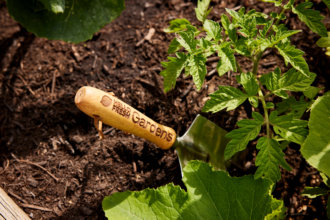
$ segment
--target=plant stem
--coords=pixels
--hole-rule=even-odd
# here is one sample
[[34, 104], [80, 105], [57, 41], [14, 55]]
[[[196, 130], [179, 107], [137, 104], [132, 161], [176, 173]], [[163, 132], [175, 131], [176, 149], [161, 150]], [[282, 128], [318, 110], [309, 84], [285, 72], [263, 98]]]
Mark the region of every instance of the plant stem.
[[253, 67], [252, 72], [256, 77], [257, 73], [259, 62], [262, 56], [262, 53], [259, 53], [258, 55], [253, 58]]
[[[264, 118], [266, 126], [266, 133], [268, 138], [271, 138], [270, 122], [269, 119], [268, 110], [266, 104], [265, 97], [261, 89], [263, 87], [258, 79], [259, 83], [259, 89], [258, 94], [262, 104], [264, 112]], [[253, 58], [253, 68], [252, 72], [256, 77], [257, 75], [257, 74], [259, 62], [261, 58], [263, 53], [262, 52], [257, 55], [257, 56]]]
[[242, 70], [236, 58], [236, 63], [237, 69], [240, 74], [242, 73]]
[[258, 92], [259, 98], [261, 101], [263, 107], [264, 113], [264, 118], [266, 126], [266, 133], [268, 138], [271, 138], [270, 122], [269, 119], [268, 110], [266, 104], [265, 98], [261, 89], [261, 87]]

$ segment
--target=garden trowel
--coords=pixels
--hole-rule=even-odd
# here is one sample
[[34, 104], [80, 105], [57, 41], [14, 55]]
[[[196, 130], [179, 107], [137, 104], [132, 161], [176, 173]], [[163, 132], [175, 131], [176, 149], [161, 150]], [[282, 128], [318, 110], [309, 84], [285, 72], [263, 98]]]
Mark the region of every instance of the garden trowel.
[[103, 137], [102, 128], [102, 122], [125, 132], [130, 133], [148, 140], [164, 150], [174, 147], [178, 154], [181, 168], [190, 160], [202, 160], [211, 163], [217, 169], [224, 169], [224, 150], [228, 140], [224, 137], [227, 132], [201, 115], [197, 115], [190, 127], [182, 137], [178, 137], [173, 129], [157, 123], [140, 112], [120, 100], [112, 94], [89, 86], [84, 86], [77, 91], [75, 98], [75, 103], [79, 109], [94, 119], [94, 124], [99, 132], [101, 138]]

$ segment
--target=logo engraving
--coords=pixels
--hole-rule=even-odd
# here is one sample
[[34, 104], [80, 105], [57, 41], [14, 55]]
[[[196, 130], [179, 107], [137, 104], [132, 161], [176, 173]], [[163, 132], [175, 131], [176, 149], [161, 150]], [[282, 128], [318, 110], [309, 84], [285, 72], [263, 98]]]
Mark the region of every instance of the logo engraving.
[[105, 95], [104, 95], [101, 100], [102, 101], [100, 101], [103, 106], [107, 107], [111, 105], [112, 101], [113, 100], [109, 97]]

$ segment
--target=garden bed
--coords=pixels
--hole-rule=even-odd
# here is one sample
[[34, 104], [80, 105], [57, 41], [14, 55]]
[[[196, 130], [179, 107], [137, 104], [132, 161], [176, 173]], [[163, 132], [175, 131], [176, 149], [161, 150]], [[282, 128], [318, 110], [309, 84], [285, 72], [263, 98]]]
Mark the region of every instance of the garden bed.
[[[106, 126], [104, 128], [105, 140], [99, 140], [92, 119], [80, 112], [74, 104], [75, 93], [81, 86], [90, 85], [110, 92], [156, 121], [171, 127], [181, 135], [185, 132], [206, 101], [207, 94], [214, 92], [219, 85], [237, 85], [234, 73], [219, 77], [214, 71], [217, 61], [210, 59], [208, 63], [208, 74], [201, 91], [196, 92], [192, 79], [180, 77], [174, 90], [164, 95], [162, 84], [162, 78], [159, 74], [162, 69], [160, 62], [166, 60], [168, 45], [173, 36], [162, 31], [173, 18], [186, 18], [197, 24], [194, 12], [195, 2], [179, 0], [157, 1], [127, 1], [125, 10], [118, 19], [101, 30], [89, 41], [78, 44], [72, 44], [38, 38], [25, 31], [9, 16], [4, 1], [0, 3], [0, 176], [1, 186], [32, 219], [104, 219], [101, 202], [104, 197], [118, 191], [139, 190], [149, 187], [157, 187], [171, 182], [181, 184], [180, 168], [175, 152], [160, 150], [152, 144], [134, 136]], [[305, 186], [318, 186], [322, 181], [317, 170], [309, 166], [300, 154], [298, 145], [291, 145], [285, 152], [285, 158], [292, 168], [290, 172], [283, 170], [281, 181], [277, 183], [273, 196], [283, 199], [287, 210], [286, 217], [290, 219], [326, 218], [326, 198], [309, 199], [300, 195]], [[329, 74], [328, 65], [329, 60], [315, 43], [319, 37], [312, 32], [293, 15], [288, 21], [287, 25], [304, 31], [292, 37], [296, 46], [303, 50], [311, 71], [318, 74], [315, 86], [329, 89], [329, 81], [325, 81]], [[214, 8], [210, 16], [213, 20], [218, 21], [225, 8], [238, 8], [242, 6], [259, 11], [272, 11], [271, 5], [255, 1], [230, 1], [212, 1]], [[252, 113], [243, 106], [237, 110], [204, 115], [228, 131], [234, 129], [237, 121]], [[239, 162], [229, 166], [229, 171], [232, 175], [239, 176], [255, 172], [254, 159], [256, 151], [254, 146], [250, 146], [239, 158]], [[275, 66], [284, 62], [275, 51], [269, 51], [261, 60], [259, 72], [264, 73], [274, 70]], [[315, 7], [325, 15], [328, 11], [319, 0]], [[238, 60], [243, 70], [251, 68], [243, 58]], [[329, 15], [325, 21], [329, 26]]]

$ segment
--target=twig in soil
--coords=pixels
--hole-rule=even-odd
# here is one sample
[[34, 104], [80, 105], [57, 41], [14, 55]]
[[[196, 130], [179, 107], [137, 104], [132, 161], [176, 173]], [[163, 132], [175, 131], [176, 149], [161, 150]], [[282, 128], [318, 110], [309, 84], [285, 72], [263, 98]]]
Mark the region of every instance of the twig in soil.
[[155, 34], [155, 30], [154, 28], [150, 28], [149, 31], [145, 37], [139, 41], [136, 45], [136, 47], [140, 46], [145, 40], [150, 41], [154, 34]]
[[[92, 69], [95, 69], [98, 57], [95, 53], [94, 59], [92, 66]], [[94, 51], [92, 52], [96, 53]]]
[[52, 212], [53, 212], [53, 210], [48, 208], [43, 207], [30, 204], [22, 203], [21, 202], [20, 206], [26, 208], [34, 209], [43, 211]]
[[56, 83], [56, 71], [53, 72], [52, 84], [51, 91], [51, 96], [53, 100], [54, 96], [54, 95]]
[[5, 167], [4, 167], [2, 172], [0, 172], [0, 175], [4, 173], [7, 168], [9, 167], [9, 163], [10, 163], [8, 159], [7, 158], [6, 163]]
[[180, 97], [182, 100], [185, 98], [192, 89], [193, 87], [193, 83], [189, 83], [191, 84], [189, 86], [186, 90]]
[[35, 166], [39, 168], [44, 171], [50, 176], [57, 182], [60, 180], [56, 177], [49, 171], [43, 167], [38, 164], [25, 160], [18, 159], [14, 154], [12, 154], [13, 158], [18, 162], [20, 163], [24, 163]]
[[133, 168], [133, 172], [136, 173], [137, 171], [137, 167], [135, 161], [132, 162]]
[[217, 70], [216, 68], [212, 70], [207, 74], [207, 78], [208, 77], [214, 76], [212, 75], [215, 74]]
[[24, 85], [33, 96], [35, 96], [35, 93], [27, 83], [23, 77], [19, 74], [16, 75], [20, 78]]
[[215, 57], [211, 57], [207, 59], [207, 62], [212, 62], [219, 61], [220, 57], [216, 56]]
[[9, 190], [8, 189], [8, 194], [12, 196], [18, 200], [24, 203], [26, 203], [28, 202], [16, 194], [12, 192]]

